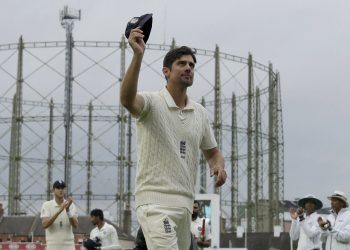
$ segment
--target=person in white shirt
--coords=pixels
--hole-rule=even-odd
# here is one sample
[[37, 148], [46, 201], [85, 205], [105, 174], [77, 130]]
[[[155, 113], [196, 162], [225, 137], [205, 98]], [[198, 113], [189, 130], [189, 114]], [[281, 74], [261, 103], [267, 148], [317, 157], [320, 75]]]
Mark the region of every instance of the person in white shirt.
[[331, 213], [325, 221], [322, 217], [318, 217], [318, 222], [321, 229], [321, 239], [326, 242], [326, 250], [350, 250], [350, 216], [349, 205], [347, 197], [345, 193], [341, 191], [334, 191], [334, 193], [327, 198], [331, 200]]
[[75, 206], [73, 203], [72, 197], [68, 197], [67, 201], [64, 198], [65, 188], [66, 186], [63, 180], [58, 180], [54, 182], [53, 187], [54, 199], [49, 201], [44, 202], [41, 209], [41, 214], [42, 224], [45, 229], [45, 236], [46, 240], [47, 250], [75, 250], [74, 241], [74, 235], [72, 229], [78, 226], [77, 214]]
[[116, 229], [111, 225], [107, 223], [104, 219], [104, 215], [102, 210], [100, 209], [93, 209], [90, 213], [90, 219], [92, 223], [92, 224], [96, 226], [90, 233], [90, 239], [101, 244], [98, 246], [92, 249], [99, 249], [103, 250], [107, 249], [112, 250], [116, 250], [121, 249], [121, 247], [119, 243], [118, 235]]
[[208, 219], [205, 218], [200, 216], [201, 207], [199, 201], [195, 200], [193, 204], [193, 209], [191, 225], [191, 232], [194, 236], [194, 239], [197, 245], [199, 250], [204, 248], [205, 247], [210, 247], [211, 243], [211, 231]]
[[201, 150], [209, 164], [211, 176], [216, 176], [216, 187], [222, 186], [225, 182], [227, 177], [224, 158], [219, 149], [211, 127], [206, 109], [201, 105], [192, 100], [187, 94], [187, 89], [192, 86], [194, 78], [196, 59], [194, 51], [188, 47], [184, 46], [170, 50], [164, 57], [162, 71], [167, 84], [162, 90], [155, 92], [137, 92], [139, 75], [143, 57], [145, 51], [144, 32], [139, 26], [130, 31], [128, 42], [133, 51], [133, 56], [129, 66], [122, 80], [120, 94], [120, 103], [136, 118], [137, 144], [137, 165], [135, 189], [135, 203], [137, 218], [142, 229], [149, 249], [156, 250], [189, 250], [191, 239], [190, 225], [194, 199], [197, 169]]
[[290, 231], [290, 236], [292, 240], [298, 240], [298, 246], [297, 250], [305, 250], [322, 249], [322, 243], [320, 237], [320, 232], [318, 224], [318, 218], [316, 210], [321, 209], [323, 205], [321, 201], [312, 195], [307, 195], [306, 197], [299, 200], [298, 203], [299, 209], [291, 208], [290, 211], [290, 215], [292, 219], [292, 223]]

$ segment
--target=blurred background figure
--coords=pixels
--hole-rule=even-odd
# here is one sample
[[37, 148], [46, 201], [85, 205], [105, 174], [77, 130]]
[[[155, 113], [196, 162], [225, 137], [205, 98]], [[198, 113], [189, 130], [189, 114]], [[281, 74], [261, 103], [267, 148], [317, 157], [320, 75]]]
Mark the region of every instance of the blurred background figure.
[[209, 220], [206, 218], [201, 216], [201, 206], [199, 202], [195, 200], [193, 204], [193, 209], [191, 225], [191, 233], [193, 234], [194, 238], [194, 245], [197, 245], [200, 250], [204, 248], [205, 247], [210, 247], [211, 243], [211, 231], [209, 223]]
[[90, 219], [92, 223], [92, 224], [96, 226], [91, 232], [90, 235], [90, 240], [91, 240], [99, 244], [101, 246], [95, 246], [94, 250], [95, 249], [105, 249], [114, 250], [121, 249], [117, 232], [115, 228], [104, 220], [104, 215], [102, 210], [100, 209], [93, 209], [90, 213]]
[[347, 197], [345, 193], [341, 191], [334, 191], [334, 193], [327, 197], [331, 202], [331, 214], [324, 221], [322, 217], [318, 217], [318, 222], [320, 227], [322, 231], [321, 236], [322, 241], [326, 241], [326, 250], [346, 250], [350, 249], [350, 216], [349, 205]]
[[308, 195], [298, 201], [299, 209], [291, 208], [290, 211], [290, 215], [292, 219], [292, 223], [290, 231], [290, 236], [292, 240], [298, 240], [298, 246], [297, 250], [322, 249], [322, 243], [320, 237], [321, 232], [320, 232], [317, 220], [318, 218], [316, 210], [321, 209], [323, 205], [321, 201], [312, 195]]

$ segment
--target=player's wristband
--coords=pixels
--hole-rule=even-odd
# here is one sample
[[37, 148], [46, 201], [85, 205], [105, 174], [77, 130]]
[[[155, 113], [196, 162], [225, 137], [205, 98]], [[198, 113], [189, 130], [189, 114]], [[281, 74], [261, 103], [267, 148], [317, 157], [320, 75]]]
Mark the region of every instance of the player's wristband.
[[73, 218], [73, 216], [71, 212], [69, 211], [66, 212], [66, 213], [69, 218]]

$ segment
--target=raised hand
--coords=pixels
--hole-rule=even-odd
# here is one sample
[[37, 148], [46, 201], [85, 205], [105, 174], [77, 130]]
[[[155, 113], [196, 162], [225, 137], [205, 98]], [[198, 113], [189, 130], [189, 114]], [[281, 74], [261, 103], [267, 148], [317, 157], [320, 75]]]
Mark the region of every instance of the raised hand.
[[128, 39], [128, 41], [135, 54], [143, 54], [145, 50], [145, 44], [143, 38], [144, 37], [143, 32], [140, 28], [136, 28], [131, 30], [130, 35]]
[[324, 223], [323, 219], [320, 215], [320, 217], [318, 217], [317, 221], [319, 225], [323, 225]]
[[298, 217], [299, 216], [302, 216], [304, 213], [304, 209], [301, 207], [299, 207], [296, 212], [297, 212]]
[[214, 167], [213, 172], [212, 170], [212, 175], [217, 176], [216, 182], [215, 185], [216, 187], [220, 187], [221, 186], [225, 183], [227, 176], [225, 169], [221, 167]]
[[328, 221], [323, 221], [323, 218], [320, 216], [317, 221], [319, 225], [321, 228], [321, 229], [325, 230], [326, 229], [330, 226], [330, 222], [327, 220]]
[[66, 201], [65, 201], [63, 205], [66, 210], [69, 210], [69, 208], [71, 205], [73, 201], [71, 196], [69, 196]]
[[298, 216], [297, 211], [295, 208], [290, 208], [289, 210], [291, 218], [295, 220], [296, 220]]

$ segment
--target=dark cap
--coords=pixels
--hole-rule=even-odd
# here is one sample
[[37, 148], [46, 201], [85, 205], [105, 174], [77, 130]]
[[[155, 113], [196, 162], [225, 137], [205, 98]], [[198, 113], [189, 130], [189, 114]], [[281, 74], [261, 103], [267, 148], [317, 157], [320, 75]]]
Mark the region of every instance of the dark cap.
[[126, 28], [125, 33], [126, 38], [129, 38], [130, 33], [132, 29], [139, 27], [143, 31], [144, 37], [143, 39], [145, 43], [146, 43], [149, 37], [152, 27], [152, 23], [153, 19], [152, 17], [152, 13], [148, 14], [146, 14], [139, 17], [135, 17], [130, 20], [127, 24]]
[[65, 188], [66, 186], [65, 182], [62, 180], [56, 180], [53, 185], [53, 188]]

